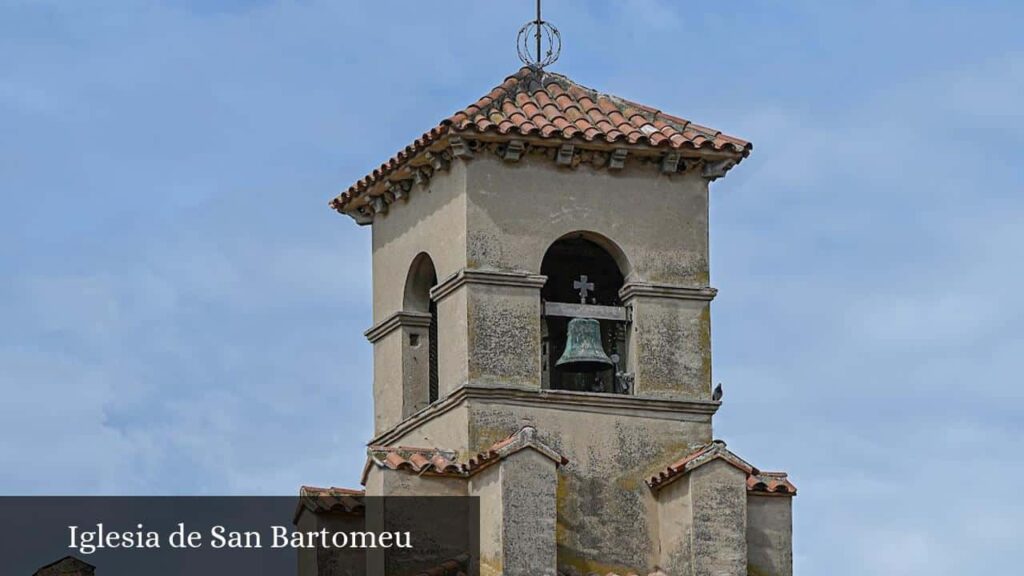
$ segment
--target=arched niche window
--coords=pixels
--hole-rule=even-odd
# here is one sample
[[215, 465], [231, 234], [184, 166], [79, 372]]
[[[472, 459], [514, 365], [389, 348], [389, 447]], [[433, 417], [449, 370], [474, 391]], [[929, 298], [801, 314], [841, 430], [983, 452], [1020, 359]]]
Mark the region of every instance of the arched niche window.
[[[608, 240], [596, 234], [581, 232], [567, 235], [553, 243], [546, 252], [541, 267], [541, 273], [548, 277], [542, 292], [544, 311], [542, 345], [542, 384], [544, 388], [607, 393], [629, 393], [629, 375], [625, 373], [628, 341], [628, 318], [619, 296], [619, 291], [623, 286], [626, 267], [625, 259], [620, 250]], [[599, 321], [601, 348], [616, 365], [594, 372], [576, 371], [572, 365], [557, 366], [566, 350], [568, 326], [573, 317], [588, 317]]]
[[438, 374], [438, 317], [436, 303], [430, 297], [430, 291], [437, 283], [437, 274], [429, 254], [421, 253], [412, 261], [405, 285], [403, 311], [418, 315], [425, 322], [412, 324], [407, 330], [407, 340], [404, 344], [406, 351], [403, 369], [407, 371], [404, 377], [404, 385], [408, 409], [404, 410], [407, 416], [428, 404], [437, 401], [439, 397]]

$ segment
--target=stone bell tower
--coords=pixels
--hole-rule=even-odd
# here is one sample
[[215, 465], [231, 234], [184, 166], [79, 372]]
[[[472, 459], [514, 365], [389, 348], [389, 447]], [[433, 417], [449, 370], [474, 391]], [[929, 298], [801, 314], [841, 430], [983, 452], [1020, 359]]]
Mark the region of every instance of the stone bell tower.
[[[368, 495], [472, 495], [481, 498], [481, 573], [514, 575], [664, 572], [668, 575], [791, 575], [791, 500], [796, 490], [783, 473], [761, 472], [713, 439], [712, 418], [720, 404], [711, 389], [710, 305], [717, 291], [708, 284], [708, 188], [750, 153], [750, 143], [652, 108], [599, 92], [536, 66], [526, 66], [471, 105], [442, 121], [333, 200], [330, 206], [372, 230], [373, 326], [365, 334], [373, 344], [375, 437], [370, 442], [363, 480]], [[585, 352], [603, 357], [596, 366], [579, 360]]]

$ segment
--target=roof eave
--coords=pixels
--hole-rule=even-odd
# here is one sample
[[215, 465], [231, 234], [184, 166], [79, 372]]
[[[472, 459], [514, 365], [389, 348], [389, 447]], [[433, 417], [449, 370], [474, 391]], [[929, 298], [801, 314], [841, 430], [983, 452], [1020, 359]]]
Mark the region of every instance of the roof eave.
[[[331, 200], [328, 205], [337, 212], [350, 216], [360, 225], [372, 224], [374, 211], [366, 210], [376, 198], [381, 198], [388, 194], [402, 194], [393, 188], [397, 185], [407, 185], [421, 178], [423, 170], [434, 172], [448, 167], [453, 155], [445, 153], [452, 148], [453, 139], [459, 141], [459, 145], [470, 142], [488, 144], [518, 142], [528, 146], [553, 147], [568, 145], [584, 150], [611, 153], [618, 149], [645, 156], [676, 154], [685, 159], [698, 159], [706, 161], [702, 175], [712, 180], [722, 177], [751, 153], [753, 145], [747, 141], [742, 148], [716, 148], [707, 141], [708, 146], [694, 146], [687, 143], [677, 147], [665, 144], [653, 145], [647, 143], [622, 141], [611, 142], [591, 140], [578, 136], [571, 138], [557, 138], [532, 135], [503, 134], [491, 131], [461, 130], [450, 129], [434, 140], [421, 146], [418, 152], [399, 163], [389, 166], [384, 165]], [[456, 154], [453, 156], [468, 156], [468, 154]]]

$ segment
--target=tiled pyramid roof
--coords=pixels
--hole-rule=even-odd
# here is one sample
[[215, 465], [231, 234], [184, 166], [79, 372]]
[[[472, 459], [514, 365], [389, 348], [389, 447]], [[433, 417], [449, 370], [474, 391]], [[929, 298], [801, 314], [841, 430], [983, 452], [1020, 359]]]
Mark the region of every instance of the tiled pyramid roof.
[[442, 122], [441, 127], [449, 126], [453, 131], [464, 132], [510, 134], [569, 140], [575, 138], [590, 142], [641, 144], [676, 149], [699, 149], [704, 148], [742, 153], [751, 147], [748, 142], [725, 135], [720, 132], [662, 112], [650, 107], [596, 91], [578, 84], [563, 75], [524, 67], [475, 103]]
[[585, 87], [560, 74], [524, 67], [474, 103], [446, 118], [369, 174], [359, 180], [331, 202], [333, 208], [342, 212], [355, 199], [367, 193], [373, 194], [381, 183], [412, 160], [422, 155], [436, 143], [451, 135], [499, 138], [533, 138], [607, 147], [641, 147], [680, 151], [725, 153], [736, 157], [737, 161], [748, 155], [753, 146], [749, 142], [662, 112], [656, 109]]

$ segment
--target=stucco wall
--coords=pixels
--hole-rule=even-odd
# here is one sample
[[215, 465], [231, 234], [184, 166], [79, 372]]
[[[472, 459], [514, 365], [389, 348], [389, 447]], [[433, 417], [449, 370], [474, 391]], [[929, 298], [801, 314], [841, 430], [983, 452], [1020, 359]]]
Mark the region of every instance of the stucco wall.
[[747, 536], [748, 554], [748, 573], [752, 576], [792, 576], [792, 497], [784, 496], [761, 495], [752, 492], [747, 499], [748, 512]]
[[451, 392], [469, 380], [469, 296], [467, 287], [465, 286], [453, 291], [438, 301], [438, 341], [439, 393], [441, 398], [447, 397]]
[[[394, 446], [405, 446], [421, 448], [432, 448], [436, 447], [456, 451], [463, 456], [468, 456], [472, 447], [469, 446], [468, 421], [469, 410], [467, 404], [458, 404], [437, 417], [424, 419], [421, 423], [400, 431], [387, 441], [387, 445]], [[436, 406], [426, 409], [425, 414], [438, 409]]]
[[[527, 156], [514, 164], [483, 152], [468, 161], [456, 160], [449, 171], [434, 176], [427, 190], [415, 185], [407, 201], [396, 203], [387, 214], [377, 216], [373, 224], [374, 318], [376, 324], [402, 308], [406, 276], [415, 257], [424, 251], [432, 258], [440, 284], [465, 269], [538, 274], [548, 246], [569, 232], [586, 231], [596, 236], [618, 261], [629, 282], [651, 282], [686, 288], [704, 288], [708, 281], [707, 182], [695, 174], [662, 174], [656, 166], [629, 159], [623, 171], [596, 170], [586, 164], [570, 170], [545, 159]], [[463, 384], [508, 385], [540, 388], [541, 313], [538, 287], [465, 283], [441, 296], [438, 305], [438, 339], [439, 389], [442, 399]], [[707, 302], [637, 296], [631, 299], [635, 314], [626, 369], [636, 375], [635, 390], [638, 395], [686, 399], [707, 399], [711, 392], [710, 319]], [[408, 390], [409, 374], [423, 372], [422, 359], [408, 348], [408, 334], [401, 339], [383, 339], [375, 348], [375, 401], [402, 405], [378, 407], [377, 433], [419, 409], [420, 390]]]
[[407, 200], [398, 202], [385, 214], [376, 216], [372, 225], [373, 307], [373, 322], [378, 323], [394, 312], [402, 309], [406, 279], [414, 259], [420, 252], [426, 252], [433, 261], [438, 279], [443, 279], [464, 267], [466, 262], [466, 206], [465, 191], [466, 165], [460, 162], [453, 162], [450, 170], [436, 174], [426, 188], [414, 184]]
[[[388, 213], [376, 216], [372, 226], [373, 316], [375, 327], [393, 314], [403, 310], [406, 280], [416, 256], [425, 252], [430, 256], [439, 280], [463, 268], [465, 263], [465, 165], [454, 162], [450, 171], [437, 174], [426, 188], [414, 184], [406, 201], [396, 203]], [[374, 378], [375, 432], [381, 433], [426, 404], [425, 390], [413, 390], [406, 384], [422, 383], [428, 344], [425, 330], [421, 330], [421, 348], [413, 350], [409, 343], [408, 334], [411, 330], [400, 327], [374, 344]], [[452, 372], [459, 348], [464, 348], [464, 332], [460, 334], [456, 328], [465, 322], [465, 313], [449, 305], [439, 309], [439, 365], [442, 382], [450, 382], [458, 376]]]
[[[401, 415], [403, 420], [429, 405], [429, 351], [430, 347], [429, 328], [422, 326], [403, 326], [400, 331], [402, 340], [402, 404]], [[414, 336], [416, 340], [416, 344], [411, 343]]]
[[500, 473], [500, 468], [496, 466], [491, 466], [469, 479], [469, 495], [479, 498], [480, 510], [480, 539], [479, 543], [480, 563], [480, 576], [498, 576], [502, 575], [504, 557], [503, 550], [504, 528], [504, 514]]
[[[586, 165], [573, 169], [561, 167], [544, 158], [527, 157], [517, 163], [507, 163], [485, 154], [467, 163], [467, 259], [470, 267], [539, 272], [546, 251], [556, 240], [572, 232], [585, 232], [615, 257], [628, 283], [651, 283], [681, 288], [705, 288], [708, 284], [708, 189], [706, 180], [693, 174], [663, 175], [655, 165], [631, 163], [621, 172], [594, 169]], [[637, 296], [631, 300], [635, 311], [626, 369], [636, 375], [636, 394], [643, 395], [708, 400], [711, 386], [710, 315], [708, 302], [667, 297]]]
[[695, 175], [666, 175], [659, 172], [656, 165], [642, 165], [630, 160], [623, 171], [596, 170], [586, 165], [571, 169], [559, 166], [547, 159], [528, 156], [516, 163], [506, 163], [492, 155], [482, 154], [467, 163], [467, 254], [469, 264], [474, 267], [539, 272], [544, 253], [555, 240], [570, 232], [588, 230], [602, 234], [617, 244], [629, 260], [632, 279], [703, 287], [708, 282], [707, 219], [707, 181]]
[[373, 466], [367, 476], [367, 483], [366, 488], [368, 496], [466, 496], [468, 493], [466, 481], [458, 478], [412, 474], [404, 470], [395, 470]]
[[670, 484], [659, 491], [657, 498], [658, 502], [659, 552], [658, 567], [668, 573], [688, 576], [692, 574], [693, 511], [690, 496], [690, 483], [687, 477]]
[[721, 460], [715, 460], [698, 468], [689, 474], [691, 504], [693, 512], [692, 554], [693, 576], [747, 576], [747, 558], [746, 535], [747, 513], [746, 473]]
[[374, 371], [373, 375], [374, 417], [375, 433], [380, 433], [401, 421], [403, 417], [403, 348], [405, 344], [403, 337], [403, 330], [399, 328], [394, 330], [374, 343]]

